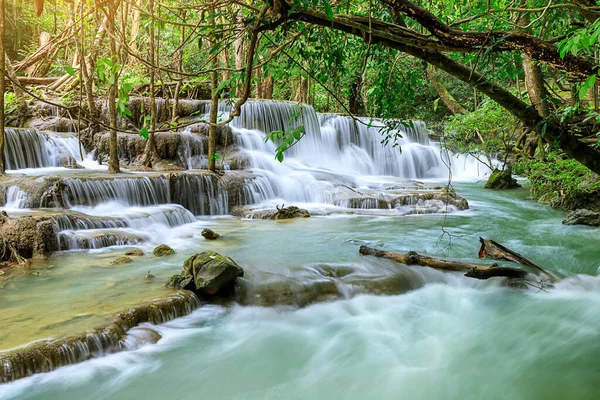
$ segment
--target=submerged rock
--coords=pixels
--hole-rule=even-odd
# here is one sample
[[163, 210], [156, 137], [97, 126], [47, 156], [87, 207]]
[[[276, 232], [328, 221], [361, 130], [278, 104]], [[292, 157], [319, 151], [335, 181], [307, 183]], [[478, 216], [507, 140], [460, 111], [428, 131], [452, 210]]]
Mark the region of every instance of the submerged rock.
[[187, 259], [180, 274], [172, 276], [167, 283], [168, 287], [191, 290], [198, 294], [210, 296], [225, 294], [231, 291], [238, 277], [242, 277], [244, 273], [243, 269], [232, 259], [221, 255], [212, 251], [207, 251], [197, 254]]
[[159, 257], [169, 256], [175, 254], [175, 252], [172, 248], [165, 244], [164, 244], [157, 246], [153, 251], [154, 256]]
[[510, 189], [517, 188], [521, 186], [517, 182], [512, 176], [512, 170], [509, 168], [504, 170], [494, 169], [484, 187], [487, 189]]
[[215, 240], [219, 238], [220, 236], [221, 235], [207, 228], [204, 228], [201, 233], [201, 234], [205, 239], [210, 240]]
[[112, 265], [123, 265], [131, 263], [134, 261], [132, 258], [126, 256], [122, 256], [117, 258], [110, 263]]
[[125, 256], [144, 256], [145, 254], [142, 250], [138, 249], [130, 249], [125, 252]]
[[584, 225], [593, 226], [597, 227], [600, 226], [600, 212], [596, 212], [585, 209], [580, 209], [570, 212], [566, 217], [564, 221], [563, 219], [563, 224], [568, 225]]
[[[159, 324], [187, 315], [200, 306], [198, 299], [192, 292], [182, 291], [170, 295], [134, 306], [115, 315], [108, 324], [77, 335], [55, 339], [37, 341], [29, 345], [0, 353], [0, 383], [9, 382], [39, 373], [52, 371], [62, 366], [78, 363], [94, 358], [104, 356], [108, 353], [126, 350], [130, 347], [127, 338], [130, 329], [144, 322]], [[150, 343], [160, 340], [158, 332], [154, 333], [147, 330], [141, 339]], [[140, 330], [131, 332], [135, 335]], [[135, 348], [140, 346], [130, 346]]]

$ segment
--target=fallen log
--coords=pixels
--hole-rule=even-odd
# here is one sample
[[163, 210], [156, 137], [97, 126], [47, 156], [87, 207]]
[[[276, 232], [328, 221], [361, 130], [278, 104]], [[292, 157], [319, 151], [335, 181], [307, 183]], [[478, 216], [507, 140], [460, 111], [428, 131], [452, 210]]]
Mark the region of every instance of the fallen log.
[[18, 77], [18, 80], [21, 85], [48, 85], [52, 84], [57, 81], [60, 77], [32, 77], [20, 76], [22, 77]]
[[411, 251], [407, 253], [393, 253], [365, 246], [361, 246], [359, 250], [360, 254], [390, 259], [396, 262], [408, 265], [419, 265], [447, 271], [465, 272], [465, 276], [478, 279], [487, 279], [498, 276], [512, 278], [525, 278], [527, 272], [521, 269], [501, 267], [494, 265], [482, 265], [451, 260], [444, 260], [421, 255], [415, 252]]
[[540, 274], [545, 275], [551, 282], [555, 282], [558, 280], [553, 276], [540, 267], [521, 255], [492, 240], [485, 239], [480, 237], [481, 246], [478, 254], [479, 258], [485, 258], [490, 257], [494, 259], [501, 259], [513, 262], [530, 268]]

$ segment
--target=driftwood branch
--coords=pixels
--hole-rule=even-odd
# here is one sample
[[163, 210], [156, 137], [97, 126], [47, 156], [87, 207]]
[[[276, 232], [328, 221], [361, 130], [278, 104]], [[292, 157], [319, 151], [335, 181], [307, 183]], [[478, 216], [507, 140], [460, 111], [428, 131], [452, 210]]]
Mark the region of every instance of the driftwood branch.
[[528, 259], [498, 243], [492, 240], [485, 239], [480, 237], [481, 246], [479, 252], [479, 258], [485, 258], [490, 257], [494, 259], [501, 259], [513, 262], [528, 267], [536, 272], [545, 276], [552, 282], [556, 282], [558, 280], [553, 276], [540, 267]]
[[465, 276], [478, 279], [487, 279], [498, 276], [513, 278], [525, 278], [527, 272], [519, 269], [485, 265], [474, 264], [451, 260], [444, 260], [421, 255], [415, 252], [401, 253], [393, 253], [365, 246], [361, 246], [359, 250], [360, 254], [373, 256], [390, 259], [396, 262], [408, 265], [419, 265], [447, 271], [465, 272]]

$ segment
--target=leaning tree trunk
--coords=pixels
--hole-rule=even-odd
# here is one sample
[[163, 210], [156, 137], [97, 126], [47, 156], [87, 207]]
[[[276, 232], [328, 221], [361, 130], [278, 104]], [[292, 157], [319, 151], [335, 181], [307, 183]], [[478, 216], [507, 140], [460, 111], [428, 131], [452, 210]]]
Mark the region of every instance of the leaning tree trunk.
[[452, 95], [444, 85], [437, 74], [437, 71], [431, 66], [427, 66], [426, 71], [426, 75], [432, 85], [445, 106], [449, 109], [451, 113], [456, 114], [464, 114], [468, 112]]

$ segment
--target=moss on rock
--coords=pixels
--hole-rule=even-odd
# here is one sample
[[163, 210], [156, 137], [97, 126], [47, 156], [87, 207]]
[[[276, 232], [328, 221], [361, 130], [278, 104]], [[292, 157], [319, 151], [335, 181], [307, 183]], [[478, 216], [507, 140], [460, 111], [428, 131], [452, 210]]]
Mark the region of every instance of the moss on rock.
[[175, 252], [172, 248], [165, 244], [164, 244], [157, 246], [153, 251], [154, 256], [159, 257], [169, 256], [175, 254]]

